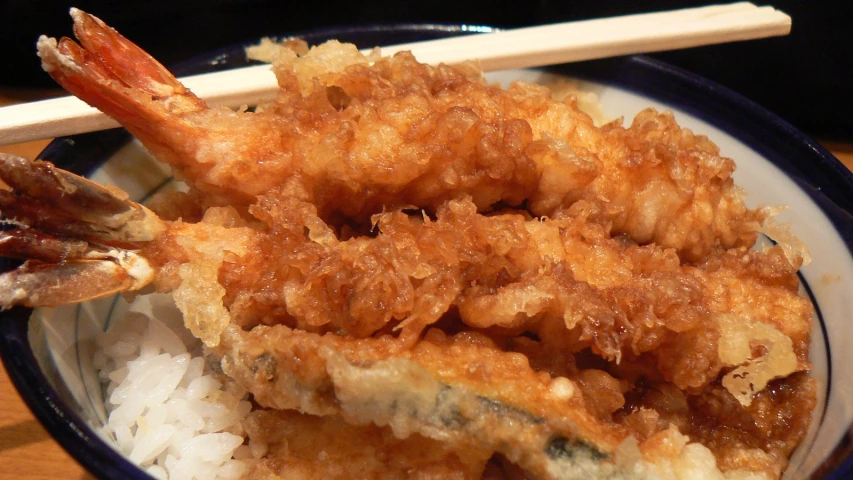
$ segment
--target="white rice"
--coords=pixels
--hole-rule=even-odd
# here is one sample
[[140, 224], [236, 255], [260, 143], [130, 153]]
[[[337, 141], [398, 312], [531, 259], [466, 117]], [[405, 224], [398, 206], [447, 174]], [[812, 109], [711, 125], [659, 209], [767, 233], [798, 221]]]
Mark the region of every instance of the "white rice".
[[245, 391], [239, 391], [233, 386], [224, 386], [208, 370], [200, 351], [201, 345], [183, 327], [180, 315], [170, 297], [163, 295], [149, 295], [134, 302], [130, 313], [97, 339], [98, 349], [94, 361], [105, 389], [105, 405], [109, 420], [102, 430], [105, 436], [113, 440], [117, 449], [150, 475], [159, 479], [182, 480], [238, 479], [249, 466], [243, 459], [253, 456], [249, 448], [243, 445], [244, 437], [240, 422], [251, 411], [251, 403], [245, 400]]

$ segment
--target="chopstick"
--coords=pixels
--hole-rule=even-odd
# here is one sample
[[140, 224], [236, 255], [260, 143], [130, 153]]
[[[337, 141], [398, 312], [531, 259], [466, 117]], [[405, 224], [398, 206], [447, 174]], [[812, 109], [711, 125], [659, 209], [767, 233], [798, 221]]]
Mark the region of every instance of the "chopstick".
[[[546, 25], [396, 45], [382, 48], [383, 56], [409, 49], [421, 63], [438, 64], [453, 64], [476, 59], [485, 71], [542, 66], [637, 53], [644, 53], [784, 35], [790, 32], [792, 18], [770, 6], [760, 7], [748, 2], [736, 3]], [[118, 123], [74, 97], [63, 97], [0, 108], [0, 145], [88, 132], [117, 127]], [[278, 86], [269, 64], [180, 78], [181, 82], [210, 105], [235, 107], [270, 101], [275, 98]]]

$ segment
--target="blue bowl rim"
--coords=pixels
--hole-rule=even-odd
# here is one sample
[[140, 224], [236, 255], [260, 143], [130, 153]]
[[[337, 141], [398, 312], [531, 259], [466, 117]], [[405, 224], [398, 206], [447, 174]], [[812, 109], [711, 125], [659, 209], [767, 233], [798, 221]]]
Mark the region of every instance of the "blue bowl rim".
[[[702, 77], [646, 56], [638, 55], [555, 66], [550, 70], [623, 88], [658, 100], [696, 116], [727, 132], [775, 164], [792, 178], [827, 214], [850, 251], [853, 252], [853, 184], [853, 174], [817, 142], [768, 110], [731, 90]], [[39, 369], [28, 340], [29, 309], [15, 308], [0, 314], [0, 356], [15, 387], [36, 417], [68, 453], [99, 478], [149, 478], [146, 474], [110, 447], [59, 396]], [[131, 138], [123, 129], [55, 139], [39, 156], [76, 173], [88, 174]], [[284, 35], [301, 37], [312, 43], [332, 38], [369, 46], [364, 37], [394, 35], [403, 37], [402, 41], [414, 41], [495, 30], [489, 26], [426, 24], [403, 24], [336, 27]], [[233, 45], [198, 56], [172, 68], [178, 76], [221, 69], [224, 62], [231, 66], [241, 66], [248, 63], [241, 56], [243, 45]], [[839, 451], [821, 474], [828, 479], [842, 479], [853, 471], [853, 445]], [[3, 271], [11, 268], [14, 264], [4, 260], [0, 265]]]

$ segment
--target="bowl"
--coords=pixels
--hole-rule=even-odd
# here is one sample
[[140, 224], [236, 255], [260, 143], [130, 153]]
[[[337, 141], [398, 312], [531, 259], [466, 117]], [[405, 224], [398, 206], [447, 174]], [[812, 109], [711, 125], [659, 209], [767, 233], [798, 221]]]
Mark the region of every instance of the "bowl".
[[[679, 124], [711, 138], [721, 149], [723, 155], [736, 159], [738, 168], [734, 179], [748, 191], [747, 205], [782, 204], [790, 207], [777, 218], [792, 225], [792, 231], [810, 247], [813, 261], [800, 271], [804, 292], [817, 307], [811, 349], [814, 376], [819, 383], [817, 404], [809, 434], [793, 455], [785, 478], [847, 478], [853, 471], [851, 428], [853, 417], [853, 355], [845, 344], [853, 335], [853, 327], [848, 320], [853, 301], [853, 175], [825, 149], [781, 119], [746, 98], [708, 80], [644, 56], [633, 56], [558, 66], [544, 70], [516, 70], [488, 74], [492, 81], [505, 82], [519, 78], [543, 81], [565, 76], [577, 79], [580, 88], [597, 94], [605, 118], [631, 117], [647, 106], [673, 111]], [[96, 431], [105, 422], [104, 395], [92, 363], [95, 336], [123, 314], [128, 306], [118, 297], [48, 311], [17, 308], [4, 312], [0, 321], [0, 355], [16, 388], [45, 428], [77, 460], [99, 478], [148, 478], [146, 474], [110, 447]], [[134, 200], [142, 201], [155, 192], [174, 185], [167, 168], [152, 160], [125, 130], [117, 129], [55, 140], [40, 156], [66, 169], [124, 189]], [[397, 25], [331, 29], [300, 34], [311, 44], [334, 38], [364, 46], [390, 44], [452, 36], [474, 31], [490, 31], [487, 27], [427, 25]], [[180, 76], [247, 64], [242, 46], [234, 46], [197, 57], [172, 69]], [[14, 267], [4, 260], [3, 270]]]

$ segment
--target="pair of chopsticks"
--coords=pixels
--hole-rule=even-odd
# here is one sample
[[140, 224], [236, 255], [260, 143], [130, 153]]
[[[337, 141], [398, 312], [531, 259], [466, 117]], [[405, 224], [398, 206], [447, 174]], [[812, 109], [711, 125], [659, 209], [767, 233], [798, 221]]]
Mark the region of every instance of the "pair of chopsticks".
[[[411, 51], [420, 62], [431, 64], [453, 64], [477, 59], [484, 71], [542, 66], [621, 55], [652, 52], [783, 35], [790, 33], [791, 19], [787, 15], [770, 7], [760, 7], [748, 2], [729, 4], [539, 26], [382, 47], [382, 53], [388, 56], [400, 51]], [[117, 122], [74, 97], [52, 99], [0, 108], [0, 145], [95, 131], [119, 126]], [[235, 107], [273, 100], [279, 87], [269, 65], [254, 66], [181, 78], [181, 82], [210, 105]]]

